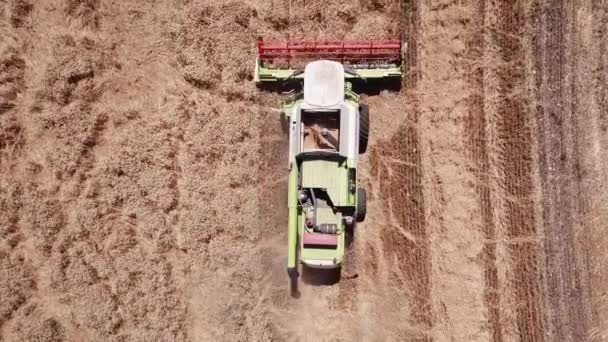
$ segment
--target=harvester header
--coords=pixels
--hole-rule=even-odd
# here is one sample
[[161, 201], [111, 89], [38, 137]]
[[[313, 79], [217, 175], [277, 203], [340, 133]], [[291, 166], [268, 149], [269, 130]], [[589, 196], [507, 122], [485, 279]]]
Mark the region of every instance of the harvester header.
[[293, 78], [297, 79], [303, 77], [298, 71], [302, 71], [307, 63], [317, 60], [329, 60], [341, 63], [346, 68], [357, 72], [345, 74], [346, 78], [378, 79], [395, 78], [401, 78], [402, 48], [401, 40], [321, 41], [301, 41], [297, 40], [275, 41], [266, 41], [260, 38], [257, 43], [257, 53], [255, 79], [257, 83], [264, 82], [286, 81]]

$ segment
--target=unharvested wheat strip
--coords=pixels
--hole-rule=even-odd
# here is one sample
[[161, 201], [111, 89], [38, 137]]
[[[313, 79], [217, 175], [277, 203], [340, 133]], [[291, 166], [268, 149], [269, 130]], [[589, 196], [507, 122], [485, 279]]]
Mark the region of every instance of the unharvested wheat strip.
[[483, 234], [476, 228], [482, 225], [479, 204], [474, 186], [476, 176], [471, 170], [467, 154], [465, 123], [468, 110], [465, 102], [471, 95], [466, 82], [466, 70], [459, 58], [464, 54], [466, 35], [470, 33], [465, 24], [474, 12], [474, 5], [435, 1], [420, 3], [421, 35], [419, 39], [419, 61], [421, 78], [418, 82], [421, 114], [419, 125], [421, 140], [425, 215], [430, 236], [430, 253], [432, 268], [430, 280], [432, 313], [434, 320], [432, 335], [435, 341], [486, 341], [490, 339], [487, 309], [484, 303], [484, 274], [483, 265], [479, 260], [483, 247]]
[[590, 321], [589, 337], [591, 341], [608, 341], [608, 297], [600, 295], [608, 289], [608, 270], [605, 266], [608, 260], [604, 252], [608, 245], [608, 237], [605, 233], [606, 222], [608, 222], [608, 212], [604, 203], [608, 203], [608, 173], [601, 171], [608, 169], [605, 156], [608, 152], [608, 139], [601, 127], [606, 124], [601, 120], [606, 110], [606, 98], [608, 91], [606, 84], [607, 59], [605, 53], [608, 28], [608, 5], [598, 1], [587, 2], [581, 0], [576, 29], [578, 39], [576, 48], [579, 52], [578, 72], [576, 80], [577, 128], [581, 173], [586, 176], [582, 177], [581, 191], [583, 195], [581, 213], [581, 230], [577, 237], [578, 251], [578, 261], [582, 269], [581, 282]]
[[[591, 325], [593, 316], [592, 309], [592, 299], [590, 295], [593, 290], [590, 283], [591, 276], [590, 272], [587, 245], [591, 242], [590, 237], [593, 227], [588, 220], [592, 217], [590, 209], [597, 205], [597, 194], [594, 183], [598, 182], [598, 170], [594, 168], [595, 163], [602, 163], [593, 152], [594, 141], [601, 142], [601, 135], [598, 123], [598, 110], [595, 104], [594, 79], [586, 76], [594, 73], [594, 61], [601, 60], [601, 54], [598, 54], [597, 44], [593, 44], [593, 25], [598, 24], [601, 28], [601, 23], [594, 23], [591, 5], [588, 1], [574, 2], [578, 8], [577, 19], [574, 23], [575, 39], [575, 49], [579, 53], [574, 55], [574, 60], [573, 64], [575, 72], [573, 76], [574, 88], [574, 132], [577, 144], [575, 153], [579, 156], [579, 172], [584, 172], [589, 178], [581, 177], [579, 207], [580, 220], [577, 224], [578, 231], [575, 235], [575, 243], [577, 267], [580, 271], [579, 278], [583, 307], [583, 314], [581, 319]], [[594, 59], [586, 60], [588, 55]]]

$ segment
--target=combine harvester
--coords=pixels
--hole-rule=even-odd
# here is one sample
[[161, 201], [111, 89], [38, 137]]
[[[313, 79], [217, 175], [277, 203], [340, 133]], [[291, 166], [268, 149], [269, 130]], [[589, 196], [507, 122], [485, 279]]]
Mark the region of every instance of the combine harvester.
[[353, 84], [379, 89], [382, 85], [400, 83], [401, 79], [402, 44], [400, 40], [337, 42], [269, 42], [259, 39], [258, 44], [258, 54], [256, 62], [255, 81], [259, 86], [277, 89], [293, 88], [297, 89], [282, 105], [281, 115], [289, 134], [289, 177], [288, 206], [289, 210], [287, 271], [292, 281], [292, 289], [297, 289], [298, 266], [325, 269], [335, 269], [338, 275], [345, 258], [345, 234], [366, 218], [366, 191], [359, 186], [357, 166], [358, 155], [366, 152], [369, 133], [369, 111], [367, 105], [360, 103], [360, 97], [353, 90]]

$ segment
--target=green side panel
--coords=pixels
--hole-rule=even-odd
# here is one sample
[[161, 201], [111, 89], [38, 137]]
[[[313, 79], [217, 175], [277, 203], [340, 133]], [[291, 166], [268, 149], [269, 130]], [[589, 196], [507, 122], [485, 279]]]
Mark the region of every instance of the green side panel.
[[[256, 75], [258, 77], [254, 80], [257, 82], [270, 82], [283, 81], [289, 78], [296, 70], [294, 69], [270, 69], [262, 67], [258, 67]], [[303, 74], [291, 78], [295, 79], [303, 79]]]
[[352, 88], [352, 84], [349, 82], [346, 83], [345, 92], [345, 100], [350, 101], [351, 101], [356, 105], [358, 105], [360, 100], [360, 96], [353, 91]]
[[[304, 74], [296, 75], [298, 76], [291, 77], [292, 74], [298, 70], [294, 69], [276, 69], [266, 68], [256, 63], [255, 82], [271, 82], [284, 81], [290, 78], [295, 80], [304, 78]], [[396, 65], [386, 68], [362, 69], [358, 68], [356, 71], [360, 78], [371, 80], [376, 79], [402, 78], [402, 72], [400, 67]], [[349, 74], [345, 74], [345, 79], [355, 79], [359, 77]]]
[[289, 96], [288, 96], [286, 100], [282, 101], [281, 106], [281, 110], [283, 114], [287, 117], [290, 117], [294, 109], [294, 105], [295, 107], [299, 102], [303, 101], [303, 93], [299, 92], [301, 93], [296, 93]]
[[327, 190], [328, 194], [335, 206], [344, 206], [349, 205], [348, 182], [348, 172], [347, 163], [335, 161], [323, 160], [310, 160], [302, 162], [301, 168], [302, 176], [302, 186], [305, 188], [322, 188]]
[[296, 260], [298, 244], [297, 245], [298, 237], [298, 226], [299, 222], [298, 215], [298, 202], [297, 198], [298, 188], [298, 170], [296, 162], [292, 160], [289, 176], [288, 201], [289, 216], [288, 227], [288, 268], [295, 268], [297, 260]]
[[308, 260], [324, 260], [333, 261], [335, 258], [335, 264], [338, 265], [343, 263], [344, 259], [344, 234], [340, 234], [338, 237], [338, 249], [329, 249], [307, 248], [302, 248], [300, 258], [305, 262]]
[[317, 219], [319, 224], [337, 224], [339, 228], [340, 227], [342, 218], [341, 214], [339, 212], [335, 213], [333, 212], [332, 208], [328, 207], [319, 207], [317, 213]]

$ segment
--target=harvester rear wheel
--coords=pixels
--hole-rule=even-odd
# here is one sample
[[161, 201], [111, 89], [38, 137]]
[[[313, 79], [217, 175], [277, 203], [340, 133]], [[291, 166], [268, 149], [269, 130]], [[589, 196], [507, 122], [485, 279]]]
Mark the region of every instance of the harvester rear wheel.
[[358, 187], [357, 192], [357, 212], [356, 216], [357, 222], [363, 222], [366, 216], [366, 190]]
[[362, 154], [366, 152], [368, 144], [369, 128], [369, 106], [365, 104], [360, 104], [359, 107], [359, 153]]

